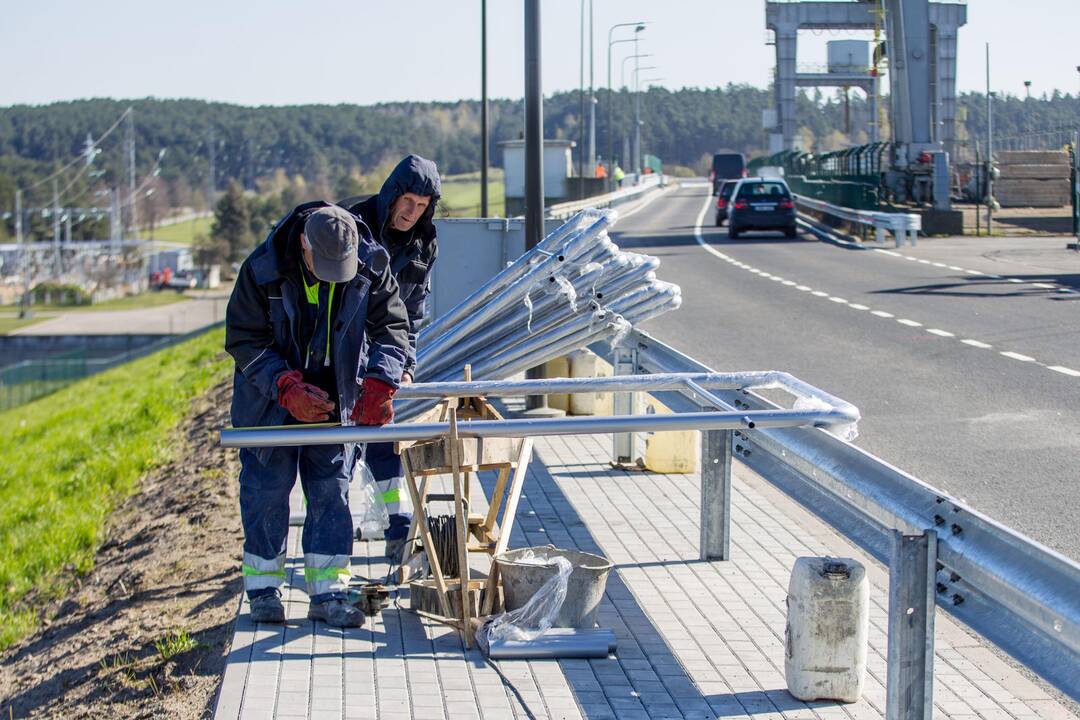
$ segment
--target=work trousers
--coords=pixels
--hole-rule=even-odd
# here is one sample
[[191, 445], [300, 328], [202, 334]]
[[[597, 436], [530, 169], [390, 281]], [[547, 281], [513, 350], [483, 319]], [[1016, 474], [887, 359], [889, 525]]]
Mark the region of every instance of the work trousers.
[[305, 499], [306, 516], [302, 533], [307, 591], [312, 602], [345, 598], [351, 572], [350, 565], [353, 537], [352, 519], [348, 502], [348, 492], [356, 446], [351, 444], [274, 448], [267, 462], [261, 464], [252, 450], [240, 450], [240, 505], [244, 536], [243, 575], [248, 598], [274, 593], [285, 581], [284, 565], [289, 523], [289, 495], [299, 473]]
[[394, 453], [394, 443], [368, 443], [364, 452], [364, 459], [376, 482], [383, 502], [387, 509], [389, 517], [389, 526], [384, 535], [386, 540], [396, 540], [404, 538], [407, 534], [412, 517], [412, 505], [410, 496], [404, 486], [404, 473], [399, 454]]

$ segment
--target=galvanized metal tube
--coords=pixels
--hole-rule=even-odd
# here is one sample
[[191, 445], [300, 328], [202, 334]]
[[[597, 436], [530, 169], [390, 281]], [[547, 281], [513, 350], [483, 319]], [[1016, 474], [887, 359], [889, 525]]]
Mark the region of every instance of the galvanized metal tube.
[[[708, 412], [597, 417], [573, 417], [546, 419], [516, 419], [468, 421], [458, 423], [458, 435], [467, 438], [514, 437], [656, 431], [732, 429], [743, 429], [743, 416], [751, 416], [759, 428], [798, 427], [833, 424], [847, 419], [834, 411], [761, 410], [733, 412]], [[449, 431], [449, 423], [403, 423], [380, 426], [287, 426], [225, 429], [221, 431], [221, 446], [228, 448], [253, 447], [277, 447], [416, 440], [428, 440], [446, 436]]]
[[533, 260], [563, 245], [569, 236], [592, 224], [601, 216], [608, 216], [612, 225], [617, 215], [616, 211], [588, 209], [576, 214], [546, 236], [538, 246], [528, 251], [498, 273], [459, 304], [431, 323], [422, 334], [429, 334], [433, 338], [466, 317], [478, 307], [482, 305], [489, 296], [510, 284], [529, 271]]
[[[424, 345], [429, 352], [441, 352], [453, 345], [469, 334], [493, 320], [511, 303], [518, 301], [527, 294], [535, 282], [529, 275], [536, 274], [542, 276], [554, 273], [558, 265], [564, 262], [558, 255], [551, 255], [538, 262], [529, 274], [521, 276], [509, 286], [488, 299], [486, 303], [442, 333]], [[606, 217], [601, 217], [592, 225], [572, 236], [564, 247], [568, 250], [592, 242], [599, 231], [605, 227], [608, 221]]]

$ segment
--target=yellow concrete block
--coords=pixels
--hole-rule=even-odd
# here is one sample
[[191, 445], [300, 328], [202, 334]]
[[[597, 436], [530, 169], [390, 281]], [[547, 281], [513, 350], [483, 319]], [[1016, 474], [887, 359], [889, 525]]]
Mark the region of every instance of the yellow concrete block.
[[[578, 378], [583, 377], [609, 377], [613, 374], [611, 365], [590, 351], [585, 349], [576, 351], [569, 356], [570, 364], [570, 377]], [[576, 393], [570, 396], [569, 402], [570, 412], [574, 415], [612, 415], [612, 393]]]
[[[545, 378], [565, 378], [570, 377], [569, 361], [567, 357], [561, 357], [548, 361], [544, 366], [544, 374]], [[569, 405], [569, 395], [565, 394], [548, 394], [548, 406], [568, 412]]]
[[[673, 473], [693, 473], [699, 471], [701, 446], [700, 431], [654, 432], [646, 437], [645, 467], [652, 472]], [[650, 395], [643, 395], [648, 410], [657, 414], [672, 414], [671, 410]]]

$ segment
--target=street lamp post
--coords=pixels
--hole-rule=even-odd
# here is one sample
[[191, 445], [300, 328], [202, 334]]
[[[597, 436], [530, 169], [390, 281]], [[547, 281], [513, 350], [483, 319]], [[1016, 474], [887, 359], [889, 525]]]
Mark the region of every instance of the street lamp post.
[[657, 69], [656, 66], [639, 66], [637, 58], [635, 60], [635, 69], [633, 78], [634, 84], [634, 96], [635, 100], [634, 107], [635, 118], [634, 149], [635, 171], [639, 183], [642, 172], [641, 131], [640, 87], [639, 79], [641, 70], [652, 70]]
[[993, 129], [992, 106], [993, 94], [990, 89], [990, 45], [986, 42], [986, 79], [987, 101], [987, 130], [988, 134], [987, 151], [987, 176], [986, 180], [987, 194], [987, 236], [992, 238], [993, 190], [993, 179], [992, 175], [993, 165]]
[[[610, 169], [613, 169], [613, 142], [612, 113], [613, 102], [612, 85], [612, 65], [611, 52], [613, 44], [636, 41], [637, 34], [645, 29], [646, 22], [633, 22], [631, 23], [621, 23], [614, 25], [609, 29], [607, 59], [607, 80], [608, 96], [607, 119], [608, 145], [607, 161]], [[615, 41], [612, 38], [613, 31], [621, 27], [634, 27], [635, 38]], [[613, 173], [609, 171], [607, 175], [609, 190], [612, 186], [613, 180]]]

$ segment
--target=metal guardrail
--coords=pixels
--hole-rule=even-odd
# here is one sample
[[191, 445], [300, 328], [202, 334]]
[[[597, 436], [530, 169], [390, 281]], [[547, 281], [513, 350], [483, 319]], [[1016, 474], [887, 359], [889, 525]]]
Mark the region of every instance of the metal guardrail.
[[[1080, 565], [986, 516], [971, 507], [828, 432], [809, 427], [759, 428], [702, 432], [702, 556], [728, 558], [730, 512], [730, 473], [715, 461], [735, 457], [889, 566], [888, 717], [930, 719], [932, 710], [933, 616], [937, 604], [1077, 701], [1080, 697]], [[710, 373], [712, 369], [635, 329], [615, 352], [600, 344], [592, 350], [611, 359], [618, 373]], [[726, 412], [757, 412], [780, 407], [750, 389], [713, 390], [708, 398], [690, 389], [653, 393], [676, 413], [702, 411], [720, 400]], [[616, 458], [634, 441], [615, 437]]]
[[914, 247], [918, 233], [921, 229], [921, 216], [913, 213], [889, 213], [854, 209], [835, 205], [802, 195], [794, 194], [796, 204], [813, 211], [825, 214], [858, 224], [874, 227], [877, 242], [885, 243], [886, 232], [892, 232], [895, 238], [896, 247], [900, 247], [907, 238]]
[[[667, 185], [665, 176], [650, 173], [642, 176], [639, 183], [613, 192], [576, 201], [567, 202], [549, 206], [546, 210], [545, 217], [560, 219], [565, 219], [582, 210], [609, 207], [614, 207], [634, 199], [652, 189]], [[630, 180], [633, 176], [628, 175], [626, 180]]]

